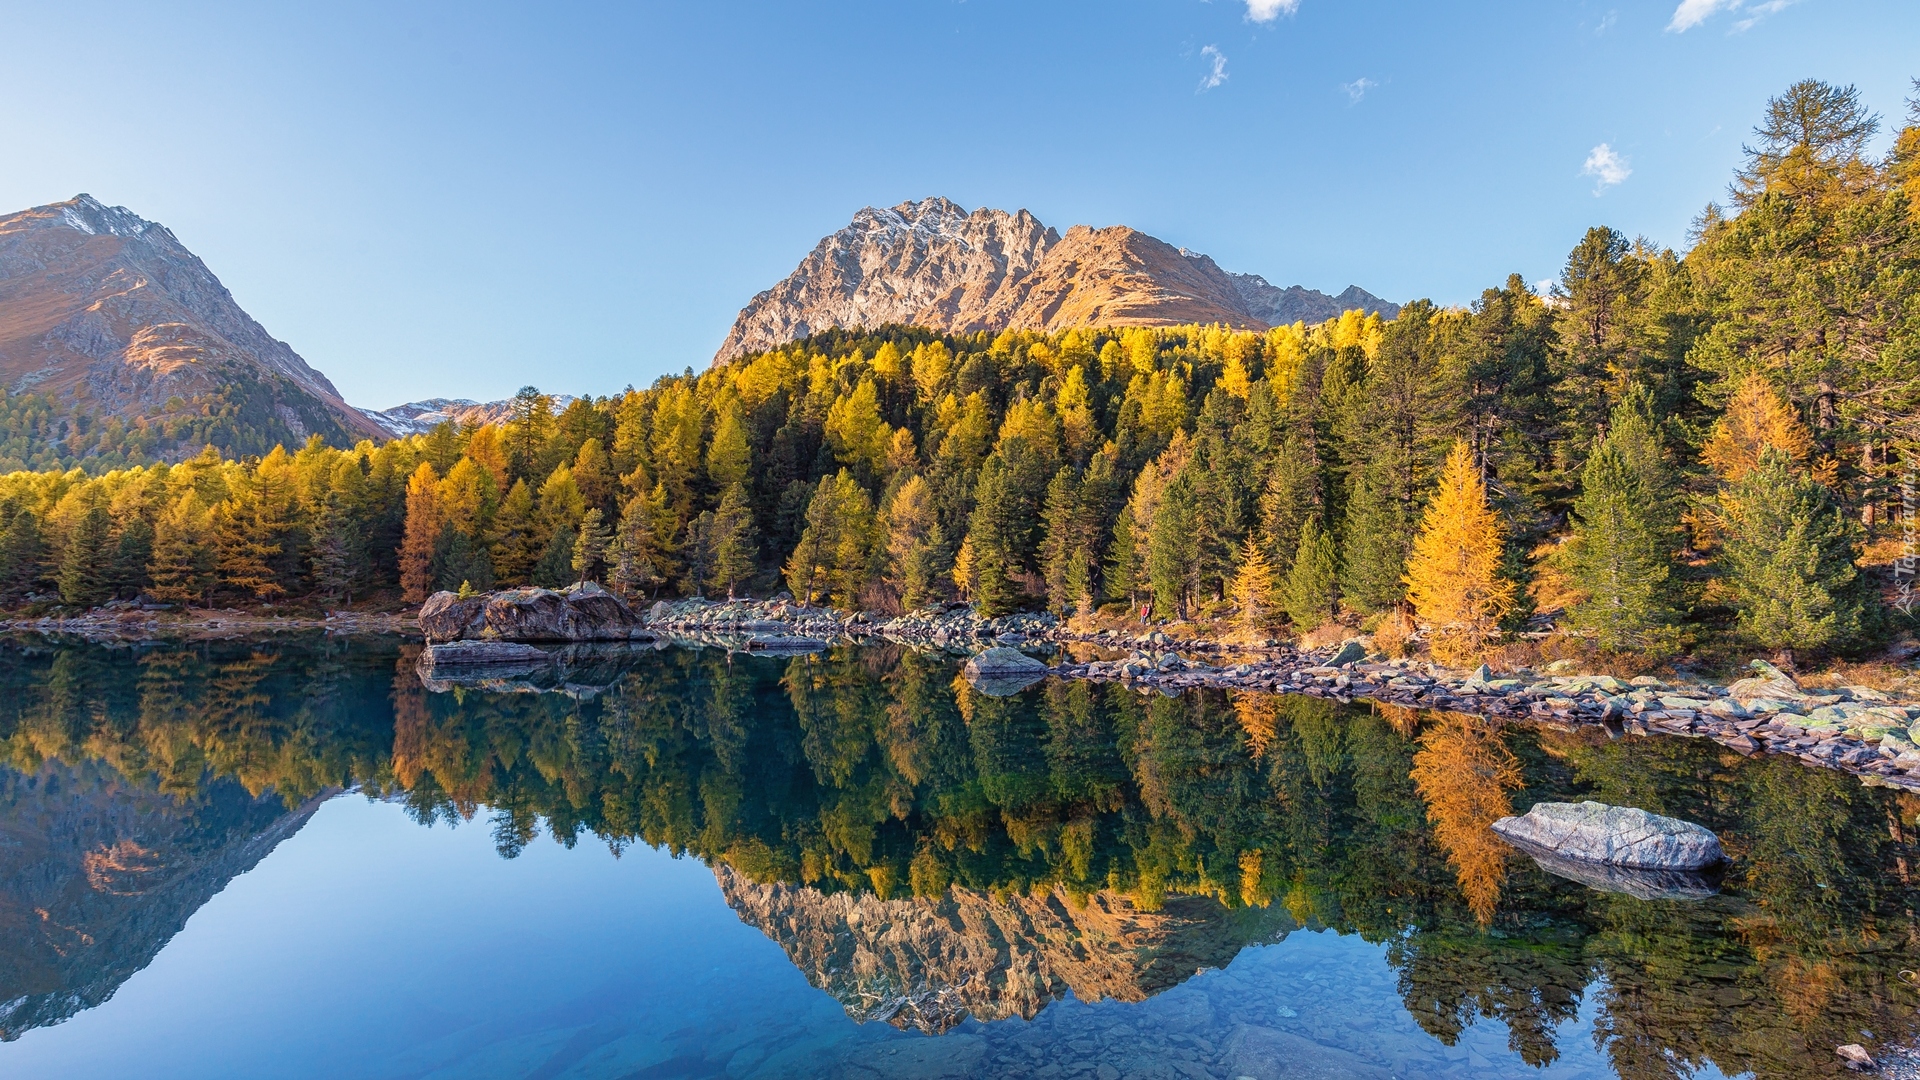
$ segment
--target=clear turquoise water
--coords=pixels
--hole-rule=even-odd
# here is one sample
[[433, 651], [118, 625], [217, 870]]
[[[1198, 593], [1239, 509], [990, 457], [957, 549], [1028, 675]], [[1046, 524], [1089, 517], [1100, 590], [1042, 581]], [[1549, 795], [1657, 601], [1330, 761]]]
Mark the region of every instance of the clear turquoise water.
[[[911, 658], [773, 661], [662, 654], [615, 667], [592, 700], [483, 690], [422, 691], [395, 646], [306, 644], [134, 656], [81, 647], [9, 655], [7, 798], [0, 800], [0, 993], [41, 1010], [0, 1045], [0, 1077], [1068, 1077], [1787, 1076], [1831, 1074], [1835, 1042], [1905, 1037], [1913, 1022], [1911, 892], [1899, 881], [1908, 809], [1889, 795], [1783, 763], [1744, 761], [1703, 745], [1505, 733], [1528, 782], [1511, 797], [1628, 792], [1712, 819], [1739, 858], [1724, 895], [1695, 904], [1599, 894], [1510, 859], [1491, 922], [1475, 920], [1406, 773], [1438, 719], [1399, 733], [1365, 710], [1283, 716], [1262, 754], [1228, 698], [1046, 697], [957, 702], [949, 671], [904, 680]], [[1114, 884], [1145, 865], [1148, 833], [1172, 848], [1171, 893], [1214, 890], [1200, 924], [1237, 927], [1224, 964], [1158, 981], [1144, 1000], [1082, 1000], [1069, 989], [1030, 1018], [966, 1019], [939, 1035], [854, 1019], [841, 1005], [845, 973], [820, 970], [732, 907], [701, 851], [718, 846], [745, 867], [743, 835], [778, 841], [864, 865], [766, 874], [767, 883], [856, 898], [893, 843], [910, 855], [954, 820], [1082, 820], [1095, 801], [1110, 818], [1091, 855]], [[990, 827], [980, 861], [954, 863], [986, 891], [1073, 875], [1064, 840], [1015, 845]], [[1210, 848], [1262, 842], [1273, 881], [1238, 896], [1204, 880]], [[472, 819], [430, 809], [460, 775], [476, 778]], [[844, 837], [848, 805], [890, 791], [861, 840]], [[658, 812], [635, 829], [609, 808], [627, 790]], [[234, 850], [297, 823], [249, 869]], [[572, 846], [552, 841], [554, 812], [583, 820]], [[63, 1010], [60, 994], [85, 990], [105, 1000]], [[942, 735], [907, 728], [954, 708]]]

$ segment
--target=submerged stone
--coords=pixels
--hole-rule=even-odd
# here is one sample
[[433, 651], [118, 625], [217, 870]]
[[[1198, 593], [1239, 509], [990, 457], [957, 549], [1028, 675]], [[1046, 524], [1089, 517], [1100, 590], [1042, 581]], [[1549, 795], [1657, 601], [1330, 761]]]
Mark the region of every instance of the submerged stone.
[[1490, 826], [1494, 832], [1528, 853], [1544, 852], [1557, 858], [1636, 869], [1697, 871], [1726, 861], [1718, 836], [1703, 826], [1637, 809], [1588, 801], [1577, 803], [1538, 803], [1526, 815], [1503, 817]]

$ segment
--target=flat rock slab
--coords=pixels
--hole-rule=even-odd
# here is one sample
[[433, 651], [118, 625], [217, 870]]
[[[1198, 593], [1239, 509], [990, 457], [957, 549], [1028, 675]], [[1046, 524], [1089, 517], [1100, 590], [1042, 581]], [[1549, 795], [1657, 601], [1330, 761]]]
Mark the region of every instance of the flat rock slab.
[[550, 654], [533, 646], [515, 642], [480, 640], [465, 640], [429, 646], [423, 658], [429, 667], [469, 666], [544, 665], [554, 660]]
[[1725, 855], [1716, 834], [1702, 826], [1638, 809], [1589, 801], [1578, 803], [1537, 803], [1526, 815], [1503, 817], [1490, 826], [1494, 832], [1531, 855], [1540, 852], [1565, 860], [1645, 870], [1698, 871], [1725, 863]]
[[964, 673], [969, 678], [981, 677], [1036, 676], [1043, 677], [1051, 670], [1046, 664], [1012, 648], [1002, 647], [992, 647], [971, 658], [965, 666]]

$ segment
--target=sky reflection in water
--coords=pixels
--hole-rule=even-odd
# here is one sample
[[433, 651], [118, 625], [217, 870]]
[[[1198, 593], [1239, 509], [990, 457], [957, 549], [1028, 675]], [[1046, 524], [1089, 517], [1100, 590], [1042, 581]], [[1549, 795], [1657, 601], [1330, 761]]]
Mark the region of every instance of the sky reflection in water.
[[[1636, 1076], [1826, 1073], [1836, 1042], [1903, 1034], [1913, 1022], [1910, 894], [1901, 882], [1915, 806], [1836, 774], [1734, 757], [1703, 741], [1607, 741], [1516, 727], [1492, 742], [1442, 718], [1201, 693], [1180, 699], [1060, 685], [994, 701], [954, 687], [948, 664], [889, 651], [780, 662], [678, 650], [605, 658], [572, 674], [593, 696], [425, 689], [396, 644], [297, 641], [144, 652], [77, 646], [0, 653], [0, 735], [13, 767], [0, 789], [0, 999], [8, 1000], [0, 1076], [704, 1077], [709, 1076]], [[1724, 896], [1688, 905], [1597, 894], [1477, 843], [1471, 808], [1582, 794], [1641, 804], [1714, 825], [1740, 860]], [[1503, 759], [1519, 769], [1524, 789], [1478, 783]], [[548, 839], [555, 819], [579, 838], [570, 850]], [[909, 899], [953, 885], [944, 909]], [[325, 797], [348, 781], [385, 795]]]

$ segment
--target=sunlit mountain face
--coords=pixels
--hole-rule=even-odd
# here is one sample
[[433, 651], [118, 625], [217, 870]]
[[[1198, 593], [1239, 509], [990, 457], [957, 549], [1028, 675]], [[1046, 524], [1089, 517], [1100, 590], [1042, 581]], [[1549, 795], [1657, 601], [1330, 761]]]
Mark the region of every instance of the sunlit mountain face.
[[[200, 977], [167, 963], [171, 943], [242, 917], [248, 877], [352, 856], [351, 846], [303, 842], [341, 800], [405, 816], [448, 843], [484, 828], [497, 860], [545, 859], [557, 840], [572, 863], [667, 856], [706, 863], [717, 882], [698, 902], [731, 908], [811, 990], [750, 965], [671, 1007], [709, 1020], [668, 1024], [658, 999], [633, 997], [617, 1017], [545, 1019], [519, 1034], [541, 1075], [822, 1075], [887, 1052], [893, 1075], [1021, 1075], [1057, 1059], [1186, 1064], [1186, 1075], [1265, 1076], [1287, 1054], [1355, 1075], [1688, 1075], [1802, 1076], [1830, 1067], [1835, 1044], [1907, 1036], [1920, 995], [1909, 876], [1916, 800], [1786, 759], [1742, 758], [1706, 740], [1626, 738], [1296, 698], [1234, 693], [1141, 694], [1123, 687], [1049, 682], [1008, 697], [983, 696], [958, 679], [952, 658], [882, 647], [779, 660], [688, 648], [591, 650], [540, 683], [506, 678], [454, 684], [422, 680], [412, 644], [314, 638], [133, 648], [15, 643], [0, 650], [0, 1054], [54, 1053], [62, 1022], [110, 1028], [160, 1007], [123, 986]], [[1702, 899], [1644, 899], [1552, 876], [1487, 833], [1492, 816], [1574, 796], [1643, 807], [1715, 828], [1734, 860], [1718, 893]], [[779, 991], [832, 1007], [779, 1023], [737, 1004]], [[608, 949], [605, 931], [541, 926], [560, 958]], [[338, 900], [342, 925], [388, 918], [371, 891]], [[419, 893], [442, 903], [444, 866], [416, 857]], [[442, 1075], [459, 1075], [477, 1034], [455, 1050], [436, 1028]], [[269, 1052], [259, 1075], [303, 1075]]]

